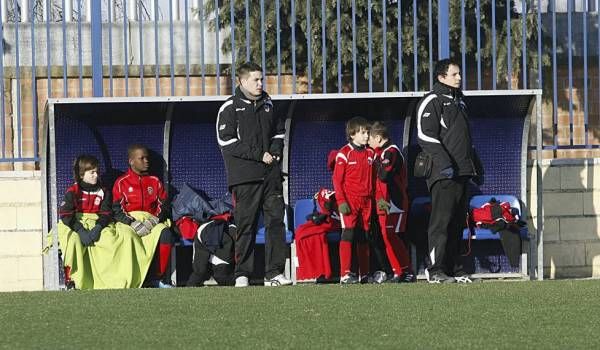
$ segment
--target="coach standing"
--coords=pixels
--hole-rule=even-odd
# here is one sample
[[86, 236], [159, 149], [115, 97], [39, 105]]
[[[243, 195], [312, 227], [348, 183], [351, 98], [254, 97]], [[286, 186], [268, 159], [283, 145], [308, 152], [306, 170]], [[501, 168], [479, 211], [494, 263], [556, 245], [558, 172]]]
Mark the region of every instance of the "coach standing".
[[426, 180], [431, 195], [432, 207], [428, 231], [429, 250], [431, 263], [426, 272], [429, 283], [444, 283], [448, 282], [469, 283], [473, 280], [464, 272], [460, 259], [460, 242], [467, 215], [467, 183], [471, 180], [480, 185], [483, 179], [483, 170], [472, 144], [467, 110], [460, 86], [461, 81], [460, 68], [455, 62], [449, 59], [444, 59], [437, 62], [434, 73], [437, 78], [432, 91], [425, 95], [417, 106], [417, 121], [418, 141], [424, 152], [432, 158], [430, 173]]
[[233, 195], [234, 205], [233, 215], [237, 228], [237, 235], [235, 245], [235, 287], [245, 287], [249, 285], [249, 278], [254, 268], [255, 240], [259, 215], [262, 210], [266, 229], [265, 246], [265, 286], [289, 285], [293, 282], [282, 274], [284, 268], [287, 248], [285, 240], [283, 188], [280, 164], [283, 154], [285, 127], [283, 120], [276, 116], [271, 99], [263, 89], [263, 78], [260, 65], [248, 62], [238, 68], [237, 73], [239, 84], [234, 93], [219, 109], [216, 125], [218, 143], [224, 159], [227, 175], [228, 186]]

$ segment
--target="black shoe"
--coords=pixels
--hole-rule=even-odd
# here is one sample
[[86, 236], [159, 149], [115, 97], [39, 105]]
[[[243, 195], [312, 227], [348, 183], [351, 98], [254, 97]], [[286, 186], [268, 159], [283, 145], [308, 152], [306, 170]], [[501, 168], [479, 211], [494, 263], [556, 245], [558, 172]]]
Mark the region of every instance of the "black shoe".
[[400, 277], [399, 279], [399, 283], [412, 283], [416, 282], [416, 276], [412, 273], [408, 272], [404, 272]]
[[74, 281], [70, 280], [65, 283], [65, 289], [69, 291], [70, 290], [76, 290], [75, 284]]

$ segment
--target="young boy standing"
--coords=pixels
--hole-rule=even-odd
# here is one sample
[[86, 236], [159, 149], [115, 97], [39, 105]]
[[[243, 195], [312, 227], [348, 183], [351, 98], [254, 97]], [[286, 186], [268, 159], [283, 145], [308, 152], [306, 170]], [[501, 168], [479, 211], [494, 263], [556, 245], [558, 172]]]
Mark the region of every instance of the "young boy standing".
[[340, 284], [347, 284], [358, 283], [358, 276], [351, 271], [352, 255], [352, 245], [355, 241], [360, 277], [366, 279], [369, 273], [369, 246], [363, 235], [355, 234], [355, 228], [360, 224], [365, 232], [369, 231], [370, 218], [373, 198], [373, 171], [374, 151], [368, 147], [370, 123], [362, 117], [355, 117], [346, 122], [346, 135], [349, 142], [338, 151], [333, 174], [333, 181], [342, 227], [342, 233], [339, 250], [340, 256]]
[[398, 235], [405, 232], [408, 203], [407, 188], [407, 173], [404, 158], [398, 146], [391, 142], [388, 128], [382, 122], [376, 122], [371, 126], [369, 144], [375, 151], [376, 155], [375, 165], [376, 175], [375, 185], [376, 189], [375, 195], [378, 219], [385, 246], [386, 253], [394, 274], [389, 282], [415, 282], [415, 277], [410, 268], [410, 262], [407, 248]]

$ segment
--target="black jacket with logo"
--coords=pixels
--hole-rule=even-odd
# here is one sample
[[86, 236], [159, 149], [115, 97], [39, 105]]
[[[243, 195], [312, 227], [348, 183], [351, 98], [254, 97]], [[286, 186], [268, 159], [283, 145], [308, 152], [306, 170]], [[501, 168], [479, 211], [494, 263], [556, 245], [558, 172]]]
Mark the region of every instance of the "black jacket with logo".
[[431, 188], [436, 181], [446, 178], [439, 172], [451, 166], [454, 171], [454, 177], [461, 176], [482, 178], [483, 174], [483, 169], [472, 143], [467, 110], [461, 90], [453, 88], [438, 82], [433, 85], [433, 90], [422, 98], [417, 107], [417, 122], [418, 142], [422, 149], [432, 157], [433, 163], [431, 174], [427, 181], [428, 187]]
[[272, 172], [280, 172], [279, 166], [276, 161], [271, 165], [267, 165], [262, 161], [264, 153], [267, 152], [281, 159], [283, 151], [285, 132], [285, 122], [275, 114], [272, 101], [268, 94], [264, 92], [258, 100], [254, 101], [247, 99], [238, 86], [234, 94], [223, 104], [219, 110], [216, 123], [217, 138], [225, 163], [228, 186], [231, 187], [243, 183], [263, 181]]

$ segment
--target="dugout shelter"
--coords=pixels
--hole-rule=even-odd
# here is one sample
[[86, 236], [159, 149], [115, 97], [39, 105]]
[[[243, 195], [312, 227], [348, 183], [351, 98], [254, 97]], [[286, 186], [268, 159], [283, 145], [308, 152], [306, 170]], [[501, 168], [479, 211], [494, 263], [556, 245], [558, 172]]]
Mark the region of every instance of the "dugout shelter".
[[[58, 205], [72, 179], [72, 162], [79, 153], [93, 154], [99, 159], [103, 183], [109, 188], [117, 176], [128, 168], [126, 147], [132, 143], [142, 143], [148, 146], [153, 159], [152, 172], [161, 178], [172, 195], [186, 183], [205, 192], [211, 198], [221, 197], [227, 190], [224, 165], [217, 143], [215, 123], [218, 110], [228, 96], [201, 96], [193, 97], [66, 98], [49, 99], [46, 106], [41, 152], [43, 224], [44, 233], [50, 232], [58, 220]], [[405, 92], [401, 93], [369, 93], [273, 95], [274, 108], [286, 122], [285, 156], [282, 165], [285, 175], [284, 200], [291, 209], [297, 200], [309, 198], [321, 187], [332, 188], [331, 173], [326, 166], [327, 153], [346, 144], [344, 122], [354, 116], [362, 116], [370, 120], [383, 120], [390, 126], [394, 142], [403, 148], [410, 165], [417, 149], [414, 129], [416, 104], [424, 92]], [[507, 91], [464, 91], [471, 118], [473, 139], [486, 169], [486, 183], [479, 190], [472, 189], [473, 194], [512, 194], [526, 204], [527, 183], [526, 177], [530, 119], [536, 118], [538, 208], [537, 227], [542, 228], [541, 201], [541, 169], [538, 164], [541, 157], [541, 90], [511, 90]], [[508, 276], [534, 277], [541, 278], [542, 246], [541, 230], [530, 230], [522, 264], [517, 271], [508, 271]], [[58, 249], [55, 243], [44, 257], [44, 287], [48, 290], [59, 289]], [[411, 178], [409, 192], [411, 199], [428, 195], [422, 182]], [[54, 232], [54, 243], [59, 241]]]

